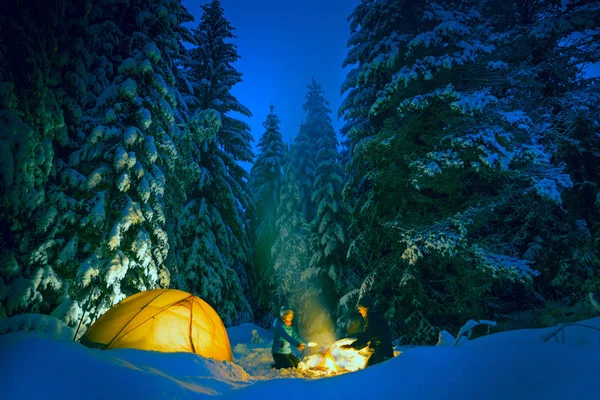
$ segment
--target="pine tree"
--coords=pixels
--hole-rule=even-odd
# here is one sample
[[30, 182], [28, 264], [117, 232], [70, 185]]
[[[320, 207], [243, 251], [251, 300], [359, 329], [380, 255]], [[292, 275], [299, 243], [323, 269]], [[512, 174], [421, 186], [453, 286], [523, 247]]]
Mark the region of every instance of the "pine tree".
[[[367, 165], [357, 165], [358, 161], [354, 156], [356, 146], [364, 140], [369, 140], [381, 129], [383, 118], [374, 118], [370, 113], [371, 106], [377, 99], [378, 93], [391, 78], [393, 73], [387, 66], [393, 62], [393, 56], [397, 49], [397, 44], [405, 34], [416, 31], [416, 17], [423, 7], [424, 1], [394, 1], [386, 2], [374, 0], [363, 0], [354, 10], [349, 18], [350, 26], [350, 37], [348, 41], [348, 54], [341, 67], [351, 67], [341, 88], [344, 99], [337, 113], [345, 122], [340, 131], [342, 138], [342, 157], [347, 183], [344, 188], [344, 200], [355, 213], [361, 209], [361, 204], [369, 199], [368, 190], [371, 183], [364, 176]], [[355, 217], [351, 218], [347, 230], [350, 241], [365, 249], [370, 247], [365, 234], [368, 230], [364, 227], [365, 219]], [[348, 253], [348, 263], [354, 265], [357, 273], [364, 274], [367, 262], [379, 256], [353, 251]], [[370, 75], [368, 82], [364, 78], [370, 70], [377, 72]], [[346, 304], [348, 296], [341, 299]], [[356, 308], [352, 304], [350, 309]]]
[[61, 189], [82, 201], [77, 236], [83, 245], [78, 258], [80, 263], [72, 290], [78, 289], [77, 296], [86, 299], [90, 289], [100, 289], [90, 295], [102, 303], [95, 306], [98, 315], [125, 297], [141, 290], [170, 286], [171, 276], [165, 262], [170, 248], [166, 215], [168, 199], [171, 193], [167, 187], [179, 156], [174, 139], [179, 133], [175, 112], [178, 106], [174, 69], [181, 50], [181, 23], [190, 18], [178, 2], [140, 1], [130, 5], [140, 11], [129, 18], [121, 18], [123, 9], [104, 2], [96, 3], [90, 14], [89, 35], [83, 39], [88, 52], [87, 69], [94, 72], [87, 80], [89, 87], [81, 105], [83, 116], [71, 124], [71, 142], [63, 162]]
[[[419, 0], [397, 1], [362, 0], [361, 4], [356, 7], [349, 18], [351, 35], [348, 41], [348, 54], [342, 65], [343, 68], [351, 67], [341, 88], [341, 92], [345, 95], [344, 100], [338, 111], [338, 115], [344, 119], [345, 123], [341, 129], [341, 133], [344, 138], [344, 161], [349, 161], [354, 147], [360, 140], [371, 135], [381, 128], [381, 119], [374, 119], [370, 114], [371, 107], [378, 97], [378, 93], [391, 78], [391, 70], [385, 67], [394, 62], [393, 58], [397, 50], [397, 43], [402, 40], [404, 34], [414, 32], [417, 28], [415, 19], [422, 9], [425, 2]], [[368, 81], [362, 80], [369, 71], [373, 71]]]
[[[197, 29], [192, 30], [197, 47], [190, 51], [189, 62], [185, 68], [185, 76], [194, 95], [186, 100], [191, 118], [192, 130], [198, 131], [199, 138], [193, 139], [191, 166], [196, 172], [184, 178], [189, 186], [188, 201], [178, 223], [179, 241], [184, 249], [179, 258], [178, 287], [191, 291], [202, 297], [216, 308], [227, 325], [251, 320], [251, 310], [246, 298], [248, 290], [246, 266], [250, 261], [248, 235], [244, 214], [253, 207], [251, 195], [248, 185], [248, 174], [238, 162], [253, 160], [250, 142], [252, 138], [247, 124], [230, 116], [231, 111], [247, 116], [252, 115], [230, 92], [233, 86], [241, 80], [241, 75], [232, 65], [239, 57], [235, 45], [228, 41], [234, 39], [232, 26], [225, 18], [219, 0], [202, 6], [203, 14]], [[210, 130], [201, 127], [220, 125], [215, 134]]]
[[294, 138], [294, 143], [292, 147], [292, 161], [296, 168], [296, 174], [299, 184], [301, 200], [301, 208], [306, 220], [310, 222], [314, 219], [316, 211], [315, 205], [312, 199], [313, 187], [317, 163], [316, 159], [318, 150], [318, 142], [321, 136], [325, 132], [328, 117], [330, 122], [328, 104], [323, 96], [322, 85], [317, 80], [314, 76], [307, 88], [306, 100], [303, 105], [303, 109], [306, 113], [306, 119], [300, 126], [299, 134]]
[[[283, 177], [284, 145], [279, 128], [280, 120], [274, 112], [274, 106], [270, 105], [270, 111], [263, 125], [265, 130], [258, 144], [259, 153], [250, 173], [250, 181], [254, 196], [256, 206], [254, 212], [255, 216], [253, 221], [255, 242], [254, 246], [256, 274], [255, 279], [259, 287], [263, 287], [260, 283], [267, 277], [272, 270], [271, 248], [273, 247], [276, 237], [277, 209], [279, 205], [279, 196]], [[254, 291], [263, 292], [260, 288]]]
[[[47, 186], [56, 168], [54, 146], [55, 140], [64, 140], [66, 128], [62, 110], [53, 90], [57, 77], [54, 69], [56, 62], [55, 49], [61, 46], [56, 34], [58, 27], [64, 23], [59, 12], [59, 1], [44, 2], [33, 1], [5, 10], [0, 17], [0, 57], [2, 64], [0, 71], [0, 222], [1, 228], [0, 239], [0, 318], [25, 311], [51, 312], [56, 306], [60, 293], [65, 290], [64, 283], [49, 261], [58, 247], [66, 244], [60, 240], [55, 240], [56, 226], [69, 218], [61, 214], [70, 207], [58, 208], [50, 201]], [[48, 9], [48, 13], [38, 13], [40, 9]]]
[[[504, 3], [490, 2], [497, 12], [491, 15], [495, 24], [509, 24], [509, 39], [513, 50], [506, 50], [502, 57], [510, 64], [519, 63], [527, 65], [519, 72], [524, 78], [520, 78], [519, 87], [527, 88], [526, 96], [519, 96], [529, 101], [529, 106], [545, 117], [545, 126], [539, 142], [552, 149], [553, 164], [558, 168], [563, 168], [573, 182], [572, 188], [562, 195], [561, 212], [544, 212], [526, 220], [529, 225], [536, 225], [535, 229], [517, 231], [516, 237], [527, 243], [526, 257], [536, 264], [540, 272], [532, 291], [537, 307], [556, 301], [578, 306], [582, 311], [589, 307], [589, 293], [597, 292], [599, 286], [597, 276], [600, 261], [597, 256], [597, 248], [592, 239], [598, 231], [598, 210], [596, 196], [598, 192], [598, 177], [593, 166], [597, 163], [598, 129], [594, 116], [600, 106], [597, 79], [585, 77], [584, 67], [598, 60], [598, 34], [595, 21], [600, 17], [600, 8], [585, 1], [575, 1], [559, 5], [548, 0], [534, 4], [519, 4], [515, 14]], [[552, 194], [552, 183], [543, 185]], [[514, 51], [514, 43], [520, 43], [519, 51]], [[580, 314], [579, 320], [586, 317]]]
[[271, 290], [275, 301], [270, 304], [272, 312], [277, 315], [280, 304], [286, 304], [297, 310], [300, 315], [302, 314], [304, 301], [314, 294], [310, 287], [309, 281], [310, 277], [304, 274], [308, 267], [309, 255], [309, 246], [308, 239], [309, 229], [303, 214], [300, 210], [301, 201], [299, 185], [295, 173], [296, 169], [288, 152], [284, 169], [283, 183], [280, 192], [280, 202], [277, 212], [277, 238], [272, 248], [273, 266], [273, 273], [270, 278]]
[[[47, 98], [55, 98], [62, 108], [56, 115], [63, 113], [66, 123], [55, 143], [56, 156], [46, 158], [54, 166], [46, 186], [48, 206], [40, 216], [41, 237], [27, 239], [31, 262], [44, 266], [37, 272], [24, 271], [18, 285], [34, 296], [28, 300], [11, 290], [10, 298], [21, 302], [22, 309], [37, 310], [36, 302], [44, 302], [44, 309], [73, 326], [83, 318], [84, 325], [127, 295], [150, 288], [169, 285], [170, 275], [164, 261], [170, 248], [166, 230], [165, 205], [169, 194], [165, 188], [178, 156], [172, 136], [178, 132], [175, 120], [177, 101], [173, 68], [181, 48], [181, 40], [185, 30], [179, 25], [190, 17], [178, 2], [136, 1], [129, 5], [138, 12], [126, 13], [117, 5], [101, 2], [64, 5], [64, 19], [57, 21], [56, 40], [49, 66], [40, 70], [51, 71], [49, 82], [54, 91]], [[41, 129], [49, 129], [45, 120], [38, 120]], [[49, 290], [43, 293], [36, 291], [40, 285]]]
[[[539, 275], [526, 251], [535, 241], [531, 235], [535, 228], [528, 221], [539, 221], [547, 212], [558, 213], [563, 205], [560, 193], [571, 187], [572, 182], [561, 166], [551, 163], [553, 147], [543, 138], [553, 124], [544, 109], [548, 104], [543, 93], [536, 90], [536, 65], [514, 53], [515, 44], [522, 41], [522, 30], [511, 31], [510, 24], [497, 25], [493, 23], [494, 12], [489, 3], [465, 2], [459, 10], [450, 2], [366, 1], [352, 15], [353, 36], [350, 53], [359, 65], [350, 75], [344, 89], [353, 91], [340, 110], [352, 128], [347, 131], [351, 140], [350, 180], [345, 190], [346, 195], [356, 195], [353, 226], [358, 228], [350, 246], [350, 252], [356, 259], [372, 259], [362, 291], [374, 291], [390, 308], [397, 333], [408, 331], [407, 338], [416, 342], [433, 340], [440, 328], [458, 325], [461, 318], [492, 315], [486, 299], [493, 297], [495, 281], [514, 282], [510, 287], [518, 288], [521, 281], [530, 287], [533, 277]], [[405, 19], [407, 24], [388, 24]], [[377, 48], [373, 39], [383, 44]]]
[[312, 200], [312, 185], [314, 180], [315, 160], [315, 144], [311, 139], [303, 122], [300, 126], [298, 135], [294, 139], [291, 149], [291, 159], [295, 169], [295, 174], [298, 184], [300, 192], [300, 209], [306, 219], [309, 220], [314, 211]]
[[313, 142], [315, 170], [312, 186], [310, 203], [315, 210], [309, 214], [314, 217], [310, 220], [311, 232], [310, 238], [312, 255], [306, 274], [314, 276], [313, 284], [324, 297], [328, 310], [333, 311], [340, 294], [350, 286], [348, 277], [353, 273], [345, 268], [347, 208], [342, 198], [342, 190], [344, 182], [344, 176], [339, 153], [337, 148], [338, 142], [331, 122], [329, 104], [325, 99], [321, 84], [314, 77], [308, 87], [304, 109], [306, 116], [303, 128], [308, 138]]

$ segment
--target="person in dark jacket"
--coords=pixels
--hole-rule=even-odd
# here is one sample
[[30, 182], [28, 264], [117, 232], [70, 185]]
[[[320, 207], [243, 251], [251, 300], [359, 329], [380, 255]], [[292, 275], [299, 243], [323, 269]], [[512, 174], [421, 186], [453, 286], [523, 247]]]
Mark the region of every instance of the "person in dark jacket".
[[358, 336], [357, 340], [350, 344], [341, 346], [344, 349], [354, 349], [359, 350], [367, 346], [373, 352], [368, 361], [366, 367], [374, 365], [393, 357], [393, 348], [390, 329], [387, 322], [381, 313], [374, 309], [372, 299], [368, 296], [363, 296], [358, 303], [358, 310], [363, 318], [362, 332]]
[[362, 332], [363, 318], [361, 314], [357, 312], [355, 312], [350, 315], [348, 320], [347, 323], [347, 335], [350, 337], [355, 337], [360, 333], [358, 332]]
[[278, 369], [283, 368], [296, 368], [299, 363], [298, 358], [291, 353], [291, 345], [295, 346], [300, 351], [304, 350], [305, 346], [305, 342], [300, 335], [296, 332], [292, 326], [294, 312], [288, 307], [282, 306], [280, 312], [280, 317], [276, 319], [273, 324], [273, 336], [272, 355], [275, 362], [274, 368]]

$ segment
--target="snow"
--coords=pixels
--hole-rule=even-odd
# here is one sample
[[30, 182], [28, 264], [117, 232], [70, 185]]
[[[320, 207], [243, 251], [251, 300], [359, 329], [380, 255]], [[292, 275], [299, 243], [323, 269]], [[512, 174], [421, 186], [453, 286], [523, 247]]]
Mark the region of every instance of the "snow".
[[115, 111], [113, 111], [115, 110], [111, 108], [107, 110], [105, 114], [105, 118], [104, 122], [107, 123], [115, 122], [117, 120], [117, 116]]
[[[127, 349], [105, 351], [87, 348], [71, 340], [74, 331], [52, 317], [27, 314], [0, 321], [0, 359], [0, 369], [3, 373], [0, 388], [3, 398], [36, 399], [71, 399], [84, 397], [98, 399], [199, 399], [217, 396], [226, 399], [251, 399], [270, 398], [275, 393], [286, 400], [303, 399], [399, 398], [406, 399], [542, 399], [546, 400], [572, 398], [598, 399], [596, 376], [600, 363], [600, 331], [568, 325], [564, 339], [561, 334], [544, 342], [557, 328], [530, 329], [497, 333], [470, 340], [463, 338], [458, 346], [452, 346], [453, 336], [445, 331], [443, 344], [433, 347], [407, 347], [394, 359], [367, 369], [323, 379], [295, 370], [270, 370], [270, 332], [248, 323], [228, 329], [234, 355], [234, 363], [217, 361], [189, 353], [165, 353]], [[600, 317], [585, 321], [580, 324], [600, 328]], [[56, 368], [56, 361], [60, 359], [60, 368]], [[257, 336], [264, 340], [261, 344]]]
[[103, 181], [105, 177], [109, 172], [107, 165], [102, 165], [94, 170], [88, 177], [85, 185], [88, 190], [91, 190], [98, 186]]
[[232, 348], [236, 345], [242, 343], [251, 343], [252, 336], [252, 331], [256, 330], [258, 335], [262, 338], [268, 340], [272, 340], [272, 333], [269, 331], [250, 323], [244, 323], [238, 326], [229, 328], [228, 327], [227, 331]]
[[473, 320], [469, 320], [460, 329], [455, 342], [453, 344], [457, 345], [465, 333], [469, 336], [467, 337], [470, 338], [474, 327], [481, 325], [495, 326], [498, 324], [494, 321], [485, 320], [477, 321]]
[[143, 202], [145, 203], [149, 200], [151, 192], [150, 191], [150, 187], [148, 182], [146, 178], [142, 177], [137, 187], [138, 192]]
[[547, 178], [543, 178], [539, 180], [535, 183], [534, 188], [537, 194], [554, 202], [558, 204], [562, 204], [561, 193], [563, 189], [567, 189], [572, 187], [573, 183], [568, 175], [557, 175], [551, 179]]
[[151, 60], [156, 63], [161, 60], [161, 53], [159, 49], [156, 44], [157, 43], [151, 42], [149, 42], [149, 43], [145, 45], [143, 51], [147, 57]]
[[50, 226], [54, 223], [58, 215], [58, 211], [55, 207], [50, 206], [43, 214], [41, 218], [37, 220], [36, 227], [36, 231], [39, 233], [43, 233], [47, 231]]
[[502, 61], [489, 61], [487, 65], [492, 71], [497, 70], [503, 70], [508, 69], [508, 64]]
[[103, 223], [106, 218], [106, 211], [105, 207], [106, 199], [106, 192], [98, 192], [96, 198], [96, 202], [90, 213], [86, 218], [85, 223], [90, 222], [94, 226], [99, 226]]
[[117, 172], [119, 171], [128, 165], [128, 154], [125, 149], [124, 149], [120, 146], [115, 153], [114, 159], [113, 162], [114, 167]]
[[136, 127], [129, 127], [124, 131], [123, 136], [123, 140], [125, 145], [128, 146], [132, 146], [136, 142], [139, 137], [138, 131]]
[[[0, 335], [19, 332], [24, 333], [32, 333], [48, 339], [71, 340], [74, 336], [74, 330], [63, 323], [59, 319], [39, 314], [33, 314], [25, 313], [6, 319], [0, 320]], [[6, 336], [1, 336], [3, 340]]]
[[135, 81], [130, 78], [127, 78], [120, 86], [120, 92], [123, 96], [124, 97], [128, 99], [132, 99], [136, 97], [137, 91], [137, 86]]
[[86, 177], [80, 173], [73, 169], [67, 168], [63, 174], [61, 178], [63, 183], [74, 188], [78, 188], [86, 182]]
[[451, 104], [452, 108], [464, 114], [474, 115], [475, 114], [482, 111], [488, 104], [492, 104], [498, 101], [494, 96], [492, 96], [485, 90], [481, 91], [477, 91], [472, 93], [466, 93], [456, 92], [458, 99]]
[[131, 181], [128, 174], [125, 172], [121, 174], [117, 180], [117, 188], [122, 192], [128, 191], [131, 183]]
[[137, 259], [142, 265], [145, 269], [152, 261], [151, 255], [149, 251], [148, 251], [151, 247], [151, 243], [149, 234], [145, 230], [140, 230], [137, 235], [136, 239], [132, 245], [132, 250], [135, 254]]
[[145, 59], [138, 63], [138, 71], [139, 73], [148, 74], [153, 71], [153, 68], [151, 63], [150, 60], [146, 59]]
[[131, 57], [129, 57], [124, 60], [123, 61], [118, 68], [118, 74], [120, 75], [133, 74], [136, 72], [137, 64], [136, 60]]
[[152, 118], [151, 114], [149, 110], [143, 107], [138, 111], [139, 120], [140, 118], [140, 123], [143, 129], [148, 129], [152, 122]]
[[77, 234], [69, 240], [69, 241], [60, 252], [59, 256], [57, 261], [58, 265], [64, 264], [68, 261], [75, 259], [77, 253], [78, 243], [78, 239]]
[[[99, 350], [90, 350], [74, 342], [62, 341], [53, 342], [47, 339], [19, 334], [1, 338], [0, 350], [2, 357], [2, 371], [9, 371], [10, 379], [3, 380], [0, 385], [2, 393], [6, 394], [7, 398], [77, 398], [83, 394], [98, 399], [138, 399], [194, 398], [194, 395], [214, 395], [237, 386], [248, 377], [242, 369], [234, 365], [200, 358], [191, 353], [181, 353], [166, 355], [160, 353], [126, 349], [103, 352]], [[56, 360], [61, 360], [61, 368], [52, 368], [51, 364]], [[22, 353], [30, 353], [26, 359], [22, 357]], [[170, 361], [165, 364], [165, 356]], [[233, 376], [237, 381], [230, 381]], [[10, 373], [19, 370], [18, 374]], [[56, 376], [58, 370], [60, 375]]]
[[158, 157], [158, 153], [156, 148], [155, 141], [153, 136], [147, 136], [145, 139], [145, 147], [146, 155], [152, 164], [153, 163], [154, 163]]
[[514, 278], [526, 280], [539, 275], [539, 271], [533, 270], [530, 266], [531, 262], [513, 257], [494, 253], [478, 245], [472, 245], [473, 253], [479, 260], [480, 265], [491, 270], [495, 277], [499, 275], [497, 274], [508, 271]]
[[[79, 302], [75, 301], [68, 297], [65, 297], [61, 303], [54, 309], [50, 315], [67, 324], [73, 325], [77, 325], [81, 319], [83, 312], [82, 308], [80, 307]], [[69, 334], [65, 333], [66, 339], [68, 340], [74, 337], [74, 331], [66, 325], [61, 325], [65, 328], [69, 328]], [[78, 338], [85, 331], [81, 329], [78, 333]], [[89, 313], [87, 319], [89, 321]], [[61, 326], [61, 330], [63, 329]]]
[[598, 398], [593, 384], [587, 379], [593, 379], [594, 374], [590, 368], [600, 367], [600, 354], [590, 355], [582, 348], [572, 348], [566, 351], [558, 346], [537, 345], [528, 345], [528, 351], [508, 350], [504, 347], [490, 347], [485, 349], [440, 347], [436, 348], [420, 348], [408, 351], [388, 363], [355, 373], [329, 379], [322, 379], [305, 383], [289, 380], [277, 380], [259, 383], [239, 392], [224, 397], [238, 399], [257, 399], [270, 392], [287, 399], [334, 398], [344, 399], [368, 397], [374, 398], [433, 399], [475, 399], [479, 398], [494, 399], [551, 399], [572, 398], [576, 395], [586, 398]]
[[109, 242], [108, 244], [110, 249], [113, 250], [120, 246], [121, 240], [121, 231], [120, 222], [116, 222], [113, 226], [113, 227], [109, 236]]
[[88, 286], [95, 277], [99, 274], [98, 261], [98, 257], [95, 255], [87, 258], [80, 266], [77, 272], [77, 279], [81, 284], [84, 287]]

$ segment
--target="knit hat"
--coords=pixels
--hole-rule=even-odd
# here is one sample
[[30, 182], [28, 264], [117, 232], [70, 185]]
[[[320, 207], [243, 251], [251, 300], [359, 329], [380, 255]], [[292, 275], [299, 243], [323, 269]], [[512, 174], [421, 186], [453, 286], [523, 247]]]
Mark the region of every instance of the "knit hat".
[[280, 317], [284, 317], [289, 314], [294, 314], [294, 312], [290, 307], [286, 306], [282, 306], [280, 310]]
[[370, 296], [366, 295], [362, 297], [359, 300], [357, 305], [363, 307], [367, 309], [369, 309], [372, 307], [373, 303], [373, 302]]

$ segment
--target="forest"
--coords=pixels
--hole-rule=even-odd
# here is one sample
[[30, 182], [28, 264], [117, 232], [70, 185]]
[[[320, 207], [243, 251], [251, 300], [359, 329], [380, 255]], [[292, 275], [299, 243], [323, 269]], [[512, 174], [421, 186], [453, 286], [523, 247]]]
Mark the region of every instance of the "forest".
[[[600, 62], [600, 3], [586, 0], [362, 0], [348, 17], [347, 57], [340, 67], [348, 71], [339, 93], [326, 93], [318, 76], [293, 77], [306, 83], [302, 122], [290, 143], [284, 143], [277, 103], [250, 110], [231, 91], [245, 79], [235, 64], [240, 59], [233, 25], [226, 17], [227, 0], [202, 4], [202, 17], [196, 22], [180, 0], [29, 0], [2, 11], [0, 26], [0, 320], [22, 313], [48, 314], [81, 331], [130, 294], [154, 288], [175, 288], [194, 294], [213, 306], [228, 328], [248, 321], [268, 329], [283, 304], [295, 309], [301, 332], [335, 331], [341, 336], [356, 317], [356, 301], [369, 294], [389, 322], [395, 344], [434, 344], [443, 329], [454, 333], [470, 319], [498, 321], [495, 331], [550, 326], [594, 317], [600, 308], [600, 80], [588, 68]], [[252, 132], [245, 118], [264, 120], [262, 132]], [[342, 95], [342, 106], [333, 110], [330, 101]], [[339, 117], [344, 123], [338, 133], [331, 121]]]

